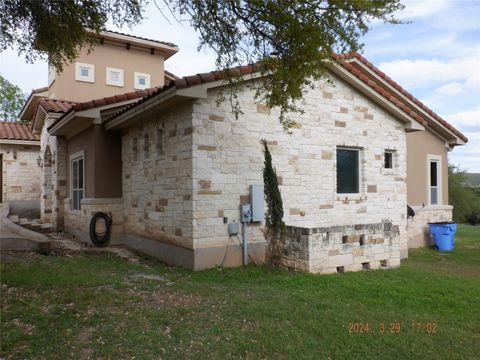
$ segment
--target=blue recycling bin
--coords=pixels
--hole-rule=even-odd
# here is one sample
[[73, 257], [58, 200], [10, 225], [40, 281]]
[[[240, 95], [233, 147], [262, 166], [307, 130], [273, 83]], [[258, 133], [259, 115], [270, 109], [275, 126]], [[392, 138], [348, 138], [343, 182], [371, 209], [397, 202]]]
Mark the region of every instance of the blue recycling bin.
[[429, 230], [432, 235], [434, 239], [434, 242], [439, 251], [454, 251], [454, 235], [456, 231], [456, 223], [452, 222], [438, 222], [436, 223], [429, 223]]

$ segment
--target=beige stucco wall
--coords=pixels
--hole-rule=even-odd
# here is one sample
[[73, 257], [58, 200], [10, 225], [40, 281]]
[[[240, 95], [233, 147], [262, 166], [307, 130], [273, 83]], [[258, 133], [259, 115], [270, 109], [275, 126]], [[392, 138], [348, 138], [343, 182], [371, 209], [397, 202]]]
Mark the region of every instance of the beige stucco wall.
[[26, 145], [0, 144], [0, 152], [3, 161], [2, 168], [2, 200], [6, 202], [14, 200], [36, 200], [40, 199], [41, 189], [40, 185], [41, 169], [37, 164], [37, 160], [40, 152], [40, 146], [36, 145]]
[[[71, 155], [83, 151], [84, 155], [85, 179], [85, 194], [84, 198], [122, 198], [122, 174], [121, 151], [121, 134], [116, 132], [104, 132], [102, 125], [93, 125], [93, 126], [69, 139], [66, 140], [67, 148], [67, 159], [69, 163]], [[68, 190], [70, 190], [70, 164], [67, 168], [67, 178]]]
[[[82, 49], [76, 62], [91, 64], [95, 65], [95, 83], [75, 81], [75, 63], [65, 64], [62, 74], [56, 74], [55, 79], [49, 90], [49, 97], [59, 99], [82, 102], [123, 93], [134, 91], [134, 72], [147, 73], [151, 75], [151, 87], [164, 85], [164, 58], [158, 52], [152, 55], [148, 50], [133, 48], [127, 50], [125, 45], [109, 43], [95, 46], [89, 54], [86, 49]], [[106, 67], [116, 68], [124, 70], [124, 86], [120, 87], [108, 85], [106, 83]]]
[[427, 179], [428, 173], [427, 155], [436, 155], [441, 156], [442, 188], [442, 205], [448, 205], [448, 153], [445, 146], [445, 142], [432, 133], [428, 129], [425, 131], [412, 132], [407, 134], [407, 194], [408, 204], [412, 206], [423, 204], [427, 205], [429, 188]]

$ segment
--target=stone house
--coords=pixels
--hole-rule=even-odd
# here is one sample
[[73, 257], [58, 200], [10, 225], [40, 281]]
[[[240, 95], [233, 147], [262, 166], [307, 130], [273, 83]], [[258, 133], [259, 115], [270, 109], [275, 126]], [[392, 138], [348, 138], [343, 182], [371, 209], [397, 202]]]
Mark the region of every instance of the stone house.
[[[428, 219], [452, 216], [447, 204], [445, 172], [447, 150], [468, 140], [358, 54], [335, 57], [330, 68], [331, 85], [320, 81], [303, 99], [304, 114], [293, 116], [297, 124], [290, 135], [281, 130], [277, 111], [255, 101], [252, 87], [259, 78], [252, 66], [240, 67], [244, 80], [238, 94], [244, 114], [235, 119], [228, 104], [216, 104], [224, 83], [221, 72], [213, 72], [178, 78], [163, 71], [163, 61], [174, 53], [174, 45], [109, 32], [96, 51], [79, 59], [70, 70], [55, 76], [45, 97], [25, 108], [24, 117], [31, 116], [33, 130], [41, 135], [41, 153], [52, 160], [43, 164], [42, 183], [52, 185], [43, 189], [42, 216], [56, 226], [89, 241], [89, 226], [93, 213], [100, 211], [112, 214], [111, 242], [123, 244], [158, 257], [167, 262], [198, 270], [222, 264], [232, 266], [242, 264], [242, 235], [248, 237], [248, 255], [251, 261], [261, 264], [266, 253], [261, 216], [242, 230], [235, 230], [241, 219], [240, 206], [254, 201], [252, 186], [262, 185], [263, 153], [261, 139], [267, 140], [279, 178], [289, 239], [283, 260], [286, 266], [304, 271], [327, 273], [400, 266], [400, 259], [407, 256], [409, 243], [423, 235]], [[141, 74], [160, 72], [153, 87], [138, 88], [136, 61], [121, 62], [123, 56], [156, 56], [163, 59]], [[424, 202], [427, 208], [418, 222], [407, 219], [407, 203], [414, 205]], [[108, 84], [113, 69], [117, 81], [134, 74], [132, 84]], [[96, 100], [90, 100], [97, 82], [107, 85]], [[107, 56], [111, 46], [120, 52], [115, 59]], [[91, 73], [96, 69], [103, 75], [99, 80]]]
[[38, 135], [33, 133], [31, 129], [28, 125], [11, 122], [0, 121], [0, 203], [8, 202], [15, 208], [21, 208], [29, 214], [36, 209], [39, 211], [41, 188], [40, 181], [41, 169], [39, 165], [40, 143], [40, 139]]

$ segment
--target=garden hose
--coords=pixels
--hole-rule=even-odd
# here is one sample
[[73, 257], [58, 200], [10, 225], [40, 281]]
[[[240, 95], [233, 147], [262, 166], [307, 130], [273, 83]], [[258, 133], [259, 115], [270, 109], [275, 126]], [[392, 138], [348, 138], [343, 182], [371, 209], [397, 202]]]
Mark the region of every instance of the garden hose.
[[[110, 231], [112, 222], [111, 218], [108, 214], [101, 212], [96, 212], [93, 216], [90, 223], [90, 237], [93, 244], [100, 247], [104, 247], [108, 245], [110, 238]], [[98, 219], [103, 219], [105, 222], [105, 232], [98, 233], [96, 227]]]

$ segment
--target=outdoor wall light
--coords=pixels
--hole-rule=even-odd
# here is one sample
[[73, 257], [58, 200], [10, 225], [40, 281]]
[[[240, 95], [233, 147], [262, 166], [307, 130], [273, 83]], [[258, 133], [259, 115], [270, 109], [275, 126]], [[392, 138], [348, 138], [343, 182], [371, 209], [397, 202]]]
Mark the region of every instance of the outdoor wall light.
[[39, 156], [41, 155], [39, 155], [36, 160], [38, 166], [41, 167], [42, 165], [42, 158]]

